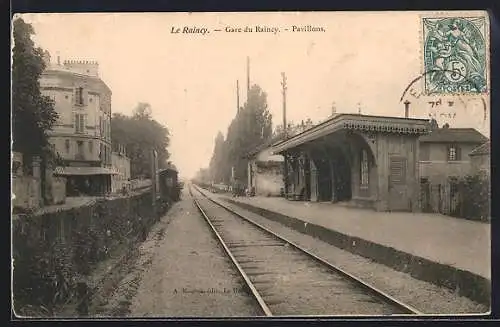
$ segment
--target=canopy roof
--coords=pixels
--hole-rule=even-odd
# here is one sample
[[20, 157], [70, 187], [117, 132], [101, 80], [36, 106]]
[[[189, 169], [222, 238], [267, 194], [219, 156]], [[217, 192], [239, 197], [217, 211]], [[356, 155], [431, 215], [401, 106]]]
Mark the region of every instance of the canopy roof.
[[111, 169], [102, 167], [75, 167], [69, 166], [71, 167], [56, 167], [54, 171], [54, 175], [66, 176], [70, 176], [79, 175], [83, 176], [96, 175], [115, 175], [119, 173]]
[[296, 147], [305, 143], [312, 141], [341, 130], [356, 130], [368, 132], [376, 132], [402, 134], [425, 134], [429, 132], [429, 125], [428, 120], [422, 119], [414, 119], [394, 117], [377, 116], [353, 114], [339, 114], [307, 130], [288, 139], [273, 145], [274, 150], [273, 153], [277, 154]]

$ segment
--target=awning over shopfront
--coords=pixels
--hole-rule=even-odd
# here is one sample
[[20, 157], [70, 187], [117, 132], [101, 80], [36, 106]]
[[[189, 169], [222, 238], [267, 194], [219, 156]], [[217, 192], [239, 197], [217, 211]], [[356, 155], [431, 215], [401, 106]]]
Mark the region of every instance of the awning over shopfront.
[[79, 176], [102, 175], [117, 175], [118, 173], [114, 170], [108, 168], [100, 167], [56, 167], [54, 171], [54, 175], [67, 176], [75, 176], [75, 175]]

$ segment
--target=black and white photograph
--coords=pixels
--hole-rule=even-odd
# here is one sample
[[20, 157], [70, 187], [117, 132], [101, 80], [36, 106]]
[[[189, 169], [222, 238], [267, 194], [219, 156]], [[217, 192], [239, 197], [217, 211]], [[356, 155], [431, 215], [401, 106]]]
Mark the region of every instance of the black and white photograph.
[[11, 316], [24, 319], [239, 318], [274, 317], [369, 317], [484, 316], [491, 312], [490, 17], [486, 11], [447, 11], [227, 12], [56, 13], [26, 13], [13, 15], [11, 26]]

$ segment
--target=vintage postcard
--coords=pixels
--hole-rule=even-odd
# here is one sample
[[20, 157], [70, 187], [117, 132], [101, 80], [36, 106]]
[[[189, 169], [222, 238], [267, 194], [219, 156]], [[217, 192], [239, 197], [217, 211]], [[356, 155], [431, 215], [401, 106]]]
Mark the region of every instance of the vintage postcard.
[[326, 317], [487, 315], [490, 311], [491, 283], [490, 184], [490, 25], [486, 11], [417, 11], [353, 12], [179, 13], [128, 13], [18, 14], [12, 19], [12, 313], [19, 318], [166, 318], [315, 316]]

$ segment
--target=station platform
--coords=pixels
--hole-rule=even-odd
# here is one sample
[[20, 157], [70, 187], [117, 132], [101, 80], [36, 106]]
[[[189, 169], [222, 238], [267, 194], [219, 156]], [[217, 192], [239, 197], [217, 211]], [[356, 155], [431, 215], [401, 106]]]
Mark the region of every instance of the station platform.
[[226, 194], [213, 194], [211, 195], [273, 220], [278, 221], [300, 232], [314, 236], [353, 253], [358, 254], [401, 271], [407, 272], [418, 278], [458, 290], [462, 293], [462, 288], [478, 288], [474, 292], [481, 292], [482, 296], [491, 291], [491, 235], [490, 224], [472, 221], [436, 214], [392, 212], [378, 212], [368, 209], [353, 208], [342, 204], [293, 201], [275, 197], [232, 197]]

